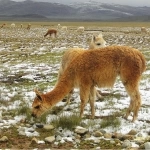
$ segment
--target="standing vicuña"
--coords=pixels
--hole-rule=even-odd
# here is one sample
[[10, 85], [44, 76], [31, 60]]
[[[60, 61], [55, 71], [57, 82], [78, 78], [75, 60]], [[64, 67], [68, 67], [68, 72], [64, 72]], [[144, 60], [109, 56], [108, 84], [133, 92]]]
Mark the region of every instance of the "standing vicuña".
[[36, 91], [36, 96], [32, 105], [33, 109], [32, 112], [32, 116], [37, 117], [50, 109], [60, 101], [75, 87], [79, 87], [80, 91], [81, 106], [80, 115], [82, 118], [83, 114], [84, 108], [89, 99], [90, 102], [92, 118], [94, 118], [95, 114], [94, 104], [95, 98], [95, 93], [94, 86], [103, 87], [113, 87], [117, 76], [119, 75], [122, 82], [127, 92], [131, 99], [129, 107], [127, 110], [125, 118], [129, 118], [128, 117], [132, 111], [133, 113], [133, 117], [132, 121], [134, 122], [137, 118], [139, 109], [141, 105], [141, 99], [139, 91], [139, 84], [141, 77], [142, 73], [146, 70], [146, 65], [145, 58], [139, 50], [130, 47], [124, 46], [109, 46], [104, 48], [93, 50], [80, 50], [83, 52], [79, 56], [72, 60], [64, 71], [63, 75], [60, 78], [53, 90], [45, 94]]
[[[59, 79], [62, 75], [64, 71], [68, 66], [73, 59], [82, 53], [82, 50], [84, 49], [78, 48], [74, 49], [70, 49], [65, 52], [62, 58], [61, 64], [58, 74], [58, 81]], [[91, 41], [89, 45], [89, 49], [94, 49], [104, 47], [106, 46], [106, 42], [103, 38], [102, 34], [100, 34], [97, 36], [93, 35]], [[67, 104], [71, 103], [70, 102], [71, 96], [73, 93], [73, 88], [69, 93], [67, 97]], [[98, 98], [101, 98], [101, 96], [97, 90], [96, 93], [96, 94]]]

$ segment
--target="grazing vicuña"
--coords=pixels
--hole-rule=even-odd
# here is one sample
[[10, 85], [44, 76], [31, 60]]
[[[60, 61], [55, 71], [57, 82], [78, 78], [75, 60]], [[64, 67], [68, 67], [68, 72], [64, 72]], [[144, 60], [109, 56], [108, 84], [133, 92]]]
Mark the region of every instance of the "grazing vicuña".
[[94, 102], [95, 100], [95, 93], [94, 86], [103, 87], [113, 87], [117, 76], [119, 75], [122, 82], [127, 92], [130, 97], [130, 104], [125, 116], [127, 119], [131, 112], [133, 112], [133, 117], [132, 121], [134, 122], [137, 118], [139, 109], [141, 105], [141, 99], [139, 91], [139, 84], [141, 77], [142, 73], [146, 70], [146, 62], [144, 57], [140, 51], [136, 49], [130, 47], [124, 46], [109, 46], [104, 48], [92, 50], [81, 50], [80, 55], [76, 57], [70, 62], [68, 66], [64, 71], [64, 72], [55, 86], [53, 90], [47, 93], [40, 93], [36, 90], [36, 96], [32, 104], [32, 116], [37, 117], [41, 116], [42, 114], [50, 109], [60, 101], [75, 87], [79, 87], [80, 91], [81, 108], [80, 113], [81, 118], [83, 115], [84, 108], [88, 101], [90, 101], [91, 110], [92, 118], [94, 118], [95, 114]]
[[56, 38], [57, 33], [57, 30], [55, 29], [49, 29], [44, 36], [45, 37], [48, 35], [52, 36], [50, 35], [54, 34]]

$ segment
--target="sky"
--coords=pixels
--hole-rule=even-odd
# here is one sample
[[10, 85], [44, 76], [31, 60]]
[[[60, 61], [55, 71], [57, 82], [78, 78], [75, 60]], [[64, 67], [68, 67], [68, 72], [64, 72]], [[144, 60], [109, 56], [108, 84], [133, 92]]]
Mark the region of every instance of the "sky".
[[[106, 3], [113, 4], [111, 3], [116, 4], [126, 5], [135, 6], [149, 6], [150, 8], [150, 0], [93, 0], [91, 1], [95, 1], [103, 3]], [[33, 0], [36, 1], [40, 1], [45, 2], [43, 1], [52, 2], [57, 2], [63, 3], [67, 4], [65, 3], [80, 2], [87, 2], [90, 0]], [[23, 0], [12, 0], [15, 1], [19, 1], [17, 2], [21, 1], [25, 1]]]

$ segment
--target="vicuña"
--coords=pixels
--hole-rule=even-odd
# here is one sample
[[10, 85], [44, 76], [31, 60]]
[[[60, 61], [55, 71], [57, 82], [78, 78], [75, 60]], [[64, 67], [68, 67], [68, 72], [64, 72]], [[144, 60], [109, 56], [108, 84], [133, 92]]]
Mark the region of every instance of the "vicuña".
[[32, 111], [32, 116], [37, 117], [41, 116], [44, 113], [49, 110], [60, 101], [75, 87], [79, 87], [80, 91], [81, 108], [80, 109], [80, 117], [84, 116], [83, 115], [84, 108], [88, 101], [90, 102], [92, 119], [95, 115], [94, 101], [95, 103], [95, 93], [94, 86], [103, 87], [113, 87], [117, 76], [119, 76], [127, 92], [130, 97], [130, 104], [125, 116], [126, 120], [132, 111], [133, 115], [132, 123], [136, 120], [138, 116], [138, 112], [141, 105], [141, 99], [139, 91], [139, 84], [141, 77], [142, 73], [146, 70], [146, 62], [144, 57], [142, 53], [138, 50], [130, 47], [124, 46], [109, 46], [104, 48], [92, 50], [79, 50], [83, 52], [70, 62], [62, 75], [52, 91], [44, 94], [37, 91], [35, 91], [36, 95], [32, 105], [33, 110]]
[[[73, 59], [82, 53], [84, 49], [78, 48], [74, 49], [70, 49], [65, 52], [62, 58], [61, 64], [58, 74], [58, 82], [59, 80], [59, 79], [63, 73], [64, 71], [68, 66]], [[106, 42], [103, 38], [103, 35], [101, 34], [97, 35], [99, 36], [93, 35], [91, 41], [89, 45], [89, 49], [94, 49], [98, 48], [97, 49], [102, 47], [106, 47]], [[67, 98], [67, 104], [71, 103], [70, 102], [71, 96], [73, 93], [73, 88], [68, 95]], [[96, 96], [99, 98], [101, 98], [101, 96], [97, 90], [96, 92]]]
[[55, 29], [48, 29], [48, 30], [44, 36], [45, 37], [48, 35], [52, 36], [50, 35], [54, 34], [55, 38], [57, 34], [57, 30]]

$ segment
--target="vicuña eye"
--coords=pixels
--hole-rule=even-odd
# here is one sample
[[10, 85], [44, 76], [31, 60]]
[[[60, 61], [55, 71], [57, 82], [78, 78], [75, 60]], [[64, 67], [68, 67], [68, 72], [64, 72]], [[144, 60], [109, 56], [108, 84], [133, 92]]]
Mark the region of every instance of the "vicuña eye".
[[101, 43], [97, 43], [97, 45], [101, 45]]
[[40, 108], [39, 104], [38, 106], [34, 107], [35, 109], [39, 109]]

